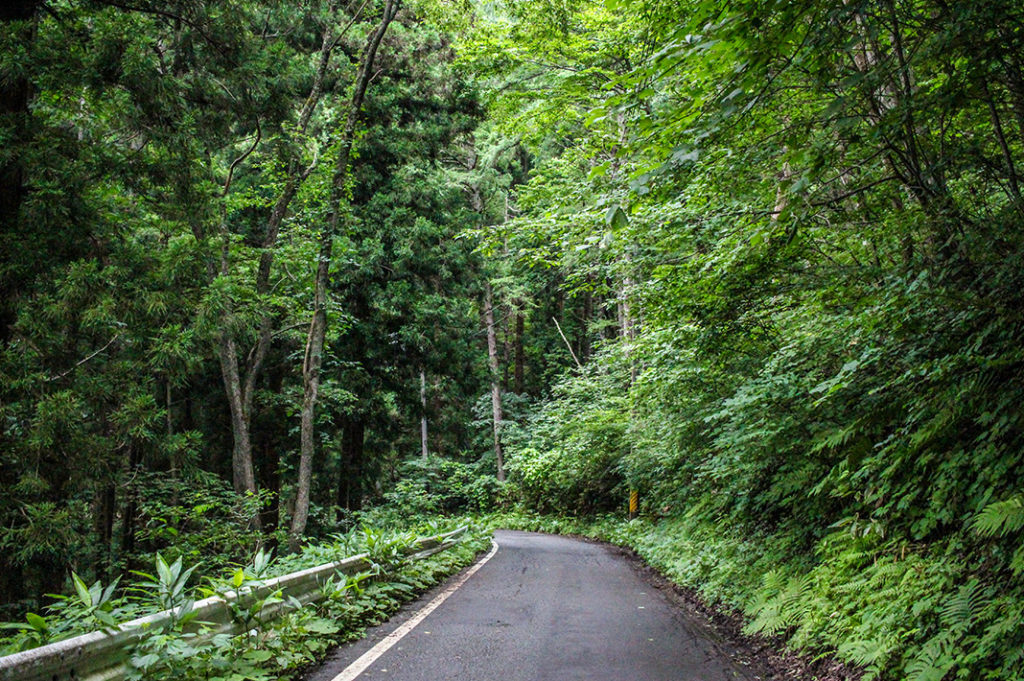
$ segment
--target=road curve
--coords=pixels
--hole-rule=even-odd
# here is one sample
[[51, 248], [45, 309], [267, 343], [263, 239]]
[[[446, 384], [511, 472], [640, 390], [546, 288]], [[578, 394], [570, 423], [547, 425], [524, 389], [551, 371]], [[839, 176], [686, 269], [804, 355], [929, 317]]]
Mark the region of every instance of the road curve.
[[[361, 673], [358, 681], [719, 681], [752, 680], [756, 678], [749, 670], [733, 661], [730, 649], [703, 623], [668, 600], [661, 592], [644, 581], [627, 560], [605, 545], [556, 536], [522, 532], [497, 531], [498, 552], [445, 601]], [[430, 595], [406, 608], [394, 621], [370, 631], [367, 639], [337, 649], [323, 666], [307, 675], [305, 681], [332, 681], [360, 656], [425, 605]]]

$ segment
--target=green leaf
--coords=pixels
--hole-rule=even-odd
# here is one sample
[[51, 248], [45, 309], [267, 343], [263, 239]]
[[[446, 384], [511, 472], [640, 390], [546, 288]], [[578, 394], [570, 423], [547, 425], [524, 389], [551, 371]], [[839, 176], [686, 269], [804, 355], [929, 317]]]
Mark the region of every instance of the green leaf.
[[260, 649], [256, 650], [251, 650], [244, 653], [243, 658], [248, 661], [257, 663], [267, 661], [273, 657], [273, 653], [267, 650]]
[[93, 604], [93, 599], [89, 589], [82, 579], [81, 579], [76, 573], [72, 573], [72, 578], [75, 589], [81, 602], [87, 607], [91, 607]]
[[625, 227], [628, 223], [628, 218], [626, 214], [620, 206], [614, 205], [609, 208], [606, 212], [605, 217], [606, 224], [614, 228]]
[[974, 530], [984, 536], [1004, 536], [1024, 528], [1024, 495], [1018, 495], [1007, 500], [988, 504], [975, 518], [972, 524]]
[[159, 577], [161, 583], [169, 587], [174, 581], [169, 568], [167, 564], [159, 553], [156, 556], [155, 563]]
[[34, 613], [30, 612], [25, 614], [25, 619], [32, 628], [38, 632], [43, 633], [48, 632], [48, 626], [44, 617]]

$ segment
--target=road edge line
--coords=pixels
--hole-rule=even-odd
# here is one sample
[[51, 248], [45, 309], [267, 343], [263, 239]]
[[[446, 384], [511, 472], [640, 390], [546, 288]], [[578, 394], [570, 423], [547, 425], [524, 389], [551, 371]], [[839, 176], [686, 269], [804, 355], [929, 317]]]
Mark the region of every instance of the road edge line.
[[486, 556], [474, 565], [413, 616], [367, 651], [330, 681], [353, 681], [388, 650], [410, 632], [424, 619], [428, 616], [494, 556], [498, 549], [500, 544], [492, 537], [492, 548]]

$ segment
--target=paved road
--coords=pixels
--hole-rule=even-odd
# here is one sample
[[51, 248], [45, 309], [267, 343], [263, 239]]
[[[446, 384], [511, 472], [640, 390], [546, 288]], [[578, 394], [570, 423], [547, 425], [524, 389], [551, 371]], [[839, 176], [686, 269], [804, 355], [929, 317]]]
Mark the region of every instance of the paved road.
[[[556, 536], [499, 530], [495, 535], [500, 550], [453, 594], [361, 674], [358, 681], [730, 681], [755, 679], [750, 671], [732, 661], [730, 648], [694, 616], [679, 608], [639, 576], [628, 561], [605, 546]], [[324, 665], [307, 676], [307, 681], [332, 681], [352, 662], [423, 606], [430, 595], [406, 608], [390, 623], [371, 631], [366, 640], [338, 649]]]

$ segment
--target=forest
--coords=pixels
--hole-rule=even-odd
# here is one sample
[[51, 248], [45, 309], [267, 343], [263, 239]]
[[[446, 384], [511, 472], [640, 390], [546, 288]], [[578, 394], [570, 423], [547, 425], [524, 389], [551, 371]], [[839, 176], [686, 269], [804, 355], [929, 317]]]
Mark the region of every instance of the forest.
[[[0, 654], [39, 644], [39, 612], [59, 617], [79, 584], [128, 584], [156, 562], [198, 567], [191, 580], [271, 553], [287, 560], [359, 528], [406, 529], [447, 518], [590, 534], [631, 546], [649, 563], [717, 608], [743, 615], [748, 633], [861, 670], [865, 680], [1024, 679], [1024, 6], [1017, 0], [301, 0], [9, 0], [0, 7], [0, 616]], [[626, 516], [631, 491], [639, 493], [639, 518]]]

